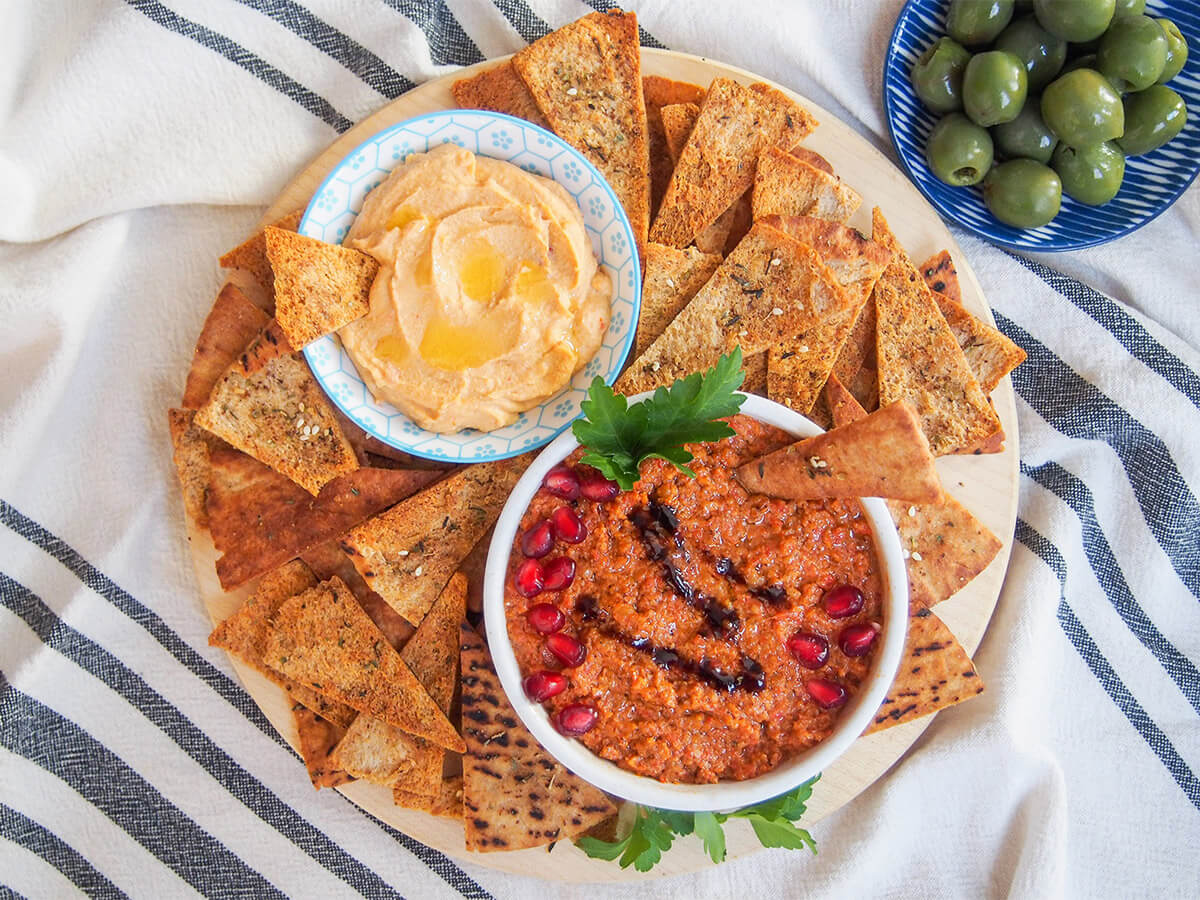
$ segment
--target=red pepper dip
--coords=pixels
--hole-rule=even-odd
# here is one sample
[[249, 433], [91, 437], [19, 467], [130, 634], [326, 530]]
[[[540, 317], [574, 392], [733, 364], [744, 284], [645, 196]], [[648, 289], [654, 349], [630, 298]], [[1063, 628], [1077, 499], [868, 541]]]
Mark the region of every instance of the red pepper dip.
[[882, 618], [882, 590], [870, 525], [857, 500], [789, 501], [748, 494], [734, 478], [737, 465], [791, 442], [788, 434], [742, 415], [728, 420], [737, 434], [719, 442], [692, 446], [694, 479], [660, 459], [645, 463], [633, 491], [622, 492], [591, 468], [577, 464], [578, 452], [549, 473], [522, 520], [508, 568], [505, 597], [508, 631], [530, 698], [544, 703], [559, 731], [577, 738], [594, 753], [634, 773], [673, 783], [708, 783], [757, 777], [829, 736], [843, 706], [867, 676]]

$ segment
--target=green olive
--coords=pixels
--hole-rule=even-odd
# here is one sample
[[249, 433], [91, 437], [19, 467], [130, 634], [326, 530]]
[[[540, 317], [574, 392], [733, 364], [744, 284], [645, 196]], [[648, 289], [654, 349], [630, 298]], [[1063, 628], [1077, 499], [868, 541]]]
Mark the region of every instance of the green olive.
[[1114, 18], [1123, 16], [1140, 15], [1144, 13], [1146, 4], [1146, 0], [1116, 0], [1114, 14]]
[[1175, 23], [1167, 19], [1157, 19], [1159, 24], [1163, 31], [1167, 41], [1167, 57], [1163, 71], [1158, 80], [1157, 84], [1163, 84], [1178, 75], [1187, 61], [1188, 55], [1188, 45]]
[[1057, 215], [1061, 204], [1061, 180], [1053, 170], [1043, 164], [1027, 159], [1016, 159], [994, 166], [984, 181], [983, 188], [985, 202], [992, 214], [1002, 222], [1020, 228], [1034, 228], [1047, 224]]
[[1119, 91], [1139, 91], [1153, 84], [1160, 78], [1166, 63], [1168, 44], [1163, 27], [1151, 17], [1140, 15], [1116, 19], [1102, 38], [1097, 53], [1097, 67]]
[[1080, 68], [1062, 75], [1045, 88], [1041, 101], [1041, 110], [1044, 121], [1062, 142], [1070, 146], [1084, 146], [1118, 138], [1125, 130], [1124, 112], [1120, 97], [1106, 78], [1095, 70]]
[[1035, 13], [1040, 24], [1048, 31], [1064, 40], [1075, 43], [1087, 42], [1099, 37], [1108, 27], [1113, 18], [1116, 4], [1115, 0], [1034, 0]]
[[1041, 115], [1039, 101], [1032, 97], [1025, 105], [1018, 116], [1011, 121], [994, 126], [991, 130], [995, 146], [1005, 158], [1029, 158], [1041, 163], [1048, 163], [1057, 143], [1057, 138], [1045, 124]]
[[1124, 105], [1124, 132], [1117, 142], [1128, 157], [1151, 152], [1174, 138], [1186, 124], [1187, 109], [1183, 98], [1173, 90], [1163, 85], [1155, 85], [1140, 92], [1131, 94], [1126, 97]]
[[964, 46], [976, 46], [990, 43], [1008, 24], [1012, 17], [1014, 5], [1013, 0], [951, 0], [946, 21], [946, 28], [949, 35]]
[[1025, 102], [1027, 91], [1027, 77], [1025, 67], [1021, 60], [1012, 54], [1002, 51], [990, 51], [974, 55], [966, 66], [963, 82], [963, 101], [965, 113], [977, 124], [986, 127], [1008, 121], [1016, 117]]
[[996, 39], [994, 49], [1010, 52], [1025, 63], [1029, 91], [1038, 91], [1051, 81], [1060, 71], [1066, 59], [1067, 45], [1065, 41], [1049, 33], [1038, 24], [1035, 17], [1031, 16], [1015, 20]]
[[925, 50], [914, 65], [910, 77], [915, 92], [925, 106], [936, 113], [948, 113], [962, 108], [962, 86], [963, 74], [971, 54], [951, 38], [941, 37]]
[[976, 184], [982, 180], [992, 165], [993, 157], [993, 141], [987, 130], [975, 124], [960, 113], [951, 113], [939, 121], [930, 134], [926, 148], [926, 158], [931, 170], [942, 181], [953, 186], [964, 186]]
[[1096, 54], [1093, 52], [1069, 59], [1068, 60], [1059, 74], [1064, 75], [1074, 70], [1082, 68], [1096, 69]]
[[1096, 206], [1105, 204], [1115, 197], [1121, 186], [1125, 169], [1125, 155], [1115, 142], [1104, 142], [1090, 146], [1075, 148], [1061, 143], [1053, 154], [1052, 167], [1060, 177], [1063, 192], [1085, 204]]

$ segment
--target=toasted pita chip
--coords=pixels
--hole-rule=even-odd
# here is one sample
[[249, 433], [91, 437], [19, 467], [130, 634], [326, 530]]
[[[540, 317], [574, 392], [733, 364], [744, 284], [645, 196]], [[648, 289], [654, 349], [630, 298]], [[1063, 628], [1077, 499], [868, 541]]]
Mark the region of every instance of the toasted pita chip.
[[294, 232], [268, 226], [264, 231], [268, 254], [275, 280], [276, 319], [292, 347], [297, 350], [367, 314], [370, 307], [370, 293], [379, 265], [373, 258], [357, 250], [317, 240]]
[[409, 792], [399, 787], [393, 788], [393, 796], [395, 805], [407, 808], [426, 810], [436, 816], [463, 819], [463, 776], [459, 774], [442, 778], [437, 795], [431, 798]]
[[487, 558], [494, 531], [494, 524], [480, 538], [460, 565], [458, 570], [467, 578], [468, 584], [467, 601], [468, 621], [477, 622], [482, 612], [483, 584]]
[[629, 394], [668, 384], [691, 373], [713, 367], [721, 355], [740, 345], [745, 359], [844, 309], [852, 302], [811, 248], [769, 226], [757, 223], [698, 293], [617, 382], [617, 389]]
[[864, 304], [869, 298], [876, 282], [892, 260], [893, 254], [889, 249], [868, 239], [855, 229], [835, 222], [810, 216], [772, 216], [763, 217], [763, 222], [814, 248], [825, 264], [850, 294], [857, 295]]
[[652, 75], [641, 78], [647, 121], [651, 184], [651, 218], [656, 212], [673, 171], [676, 156], [671, 153], [667, 144], [661, 111], [664, 106], [686, 103], [698, 104], [704, 95], [704, 89], [697, 85]]
[[576, 837], [616, 812], [616, 805], [604, 794], [558, 764], [522, 725], [499, 683], [488, 648], [475, 630], [464, 624], [461, 631], [463, 732], [468, 748], [463, 761], [463, 802], [467, 850], [482, 852], [520, 850]]
[[[694, 243], [697, 249], [704, 253], [723, 254], [735, 227], [742, 224], [741, 220], [751, 218], [748, 206], [748, 192], [696, 235]], [[662, 108], [661, 113], [667, 147], [673, 163], [677, 162], [699, 114], [699, 105], [692, 103], [684, 103]]]
[[441, 475], [436, 471], [363, 468], [331, 481], [315, 499], [298, 485], [246, 455], [225, 445], [209, 450], [210, 479], [206, 495], [206, 508], [214, 545], [222, 555], [215, 565], [223, 588], [228, 591], [322, 543], [337, 538], [373, 514], [413, 494]]
[[868, 412], [873, 412], [879, 408], [878, 375], [876, 369], [865, 367], [860, 368], [851, 381], [848, 388], [858, 403]]
[[861, 196], [835, 176], [826, 173], [778, 147], [766, 147], [758, 158], [752, 197], [753, 217], [755, 221], [769, 215], [808, 216], [841, 223], [847, 221], [862, 203]]
[[905, 403], [898, 403], [881, 409], [859, 421], [812, 438], [805, 439], [737, 467], [739, 482], [750, 492], [792, 499], [816, 499], [846, 497], [888, 497], [914, 503], [938, 502], [942, 497], [941, 486], [928, 445], [915, 414]]
[[700, 107], [698, 102], [684, 102], [661, 107], [659, 115], [663, 126], [667, 150], [673, 163], [676, 165], [699, 116]]
[[1003, 377], [1026, 359], [1026, 352], [1000, 331], [977, 318], [948, 296], [934, 292], [934, 299], [948, 324], [984, 394], [991, 393]]
[[315, 497], [327, 482], [358, 467], [357, 459], [339, 424], [326, 397], [302, 357], [293, 351], [272, 322], [215, 386], [207, 403], [197, 413], [194, 422], [301, 485]]
[[295, 700], [341, 728], [347, 727], [357, 714], [352, 708], [326, 698], [309, 687], [287, 678], [265, 664], [264, 656], [270, 619], [286, 600], [314, 586], [317, 582], [310, 569], [301, 561], [293, 560], [264, 576], [255, 591], [238, 610], [217, 626], [207, 639], [211, 646], [221, 647], [284, 688]]
[[508, 495], [531, 459], [528, 454], [511, 459], [463, 467], [442, 481], [351, 530], [342, 540], [342, 546], [368, 584], [408, 621], [418, 625], [457, 568], [481, 536], [494, 523]]
[[966, 651], [940, 619], [927, 610], [922, 610], [910, 617], [905, 650], [897, 676], [871, 724], [864, 733], [869, 734], [922, 717], [977, 696], [984, 691], [984, 685]]
[[876, 312], [874, 300], [870, 299], [862, 308], [852, 330], [834, 364], [832, 373], [849, 388], [855, 377], [864, 366], [871, 368], [873, 377], [876, 336]]
[[394, 648], [401, 650], [415, 632], [414, 628], [367, 585], [335, 539], [308, 549], [300, 557], [311, 569], [319, 581], [325, 581], [334, 576], [339, 577], [351, 591], [360, 605]]
[[835, 427], [849, 424], [868, 415], [863, 408], [836, 376], [831, 374], [824, 387], [823, 394], [824, 400], [832, 422]]
[[665, 329], [674, 318], [709, 279], [721, 262], [721, 256], [714, 254], [703, 254], [694, 248], [682, 250], [650, 242], [646, 249], [646, 262], [641, 305], [633, 357], [637, 358]]
[[329, 760], [330, 751], [345, 734], [345, 729], [323, 718], [301, 704], [297, 703], [291, 708], [298, 736], [299, 751], [315, 789], [333, 787], [354, 781], [353, 776], [336, 768]]
[[181, 403], [184, 408], [196, 410], [206, 402], [214, 385], [239, 355], [268, 323], [269, 316], [246, 297], [238, 287], [230, 283], [222, 288], [206, 320], [196, 344]]
[[876, 343], [880, 405], [885, 406], [905, 399], [917, 412], [935, 457], [957, 451], [995, 433], [1001, 425], [927, 286], [888, 227], [878, 207], [873, 212], [873, 239], [892, 250], [895, 257], [875, 287]]
[[743, 370], [745, 374], [741, 390], [767, 397], [768, 391], [768, 354], [764, 352], [758, 352], [744, 358]]
[[509, 60], [468, 79], [461, 79], [454, 82], [451, 89], [458, 106], [465, 109], [478, 109], [495, 111], [523, 119], [544, 128], [550, 128], [532, 95]]
[[181, 485], [185, 513], [201, 528], [207, 528], [209, 524], [206, 501], [210, 477], [210, 453], [213, 448], [224, 446], [224, 442], [194, 424], [194, 410], [168, 409], [168, 421], [173, 447], [173, 458]]
[[833, 167], [823, 156], [816, 152], [801, 146], [791, 147], [789, 151], [794, 157], [821, 171], [830, 175], [835, 175]]
[[[267, 253], [264, 231], [260, 231], [219, 258], [220, 267], [247, 271], [263, 289], [269, 302], [266, 312], [274, 313], [274, 279]], [[297, 210], [272, 223], [273, 227], [295, 232], [303, 216], [303, 211]]]
[[444, 748], [461, 752], [466, 748], [456, 730], [359, 605], [343, 582], [335, 577], [285, 601], [276, 612], [266, 639], [264, 660], [277, 671], [361, 712], [424, 738]]
[[592, 13], [556, 30], [517, 53], [511, 61], [554, 131], [588, 158], [604, 176], [622, 204], [632, 225], [639, 255], [643, 255], [649, 223], [650, 188], [647, 119], [642, 87], [638, 28], [635, 14], [616, 10], [606, 13]]
[[944, 295], [960, 305], [962, 301], [961, 288], [955, 267], [948, 250], [943, 249], [920, 265], [921, 274], [932, 291]]
[[717, 78], [708, 88], [695, 125], [681, 153], [651, 232], [651, 239], [670, 246], [683, 247], [691, 243], [701, 231], [735, 203], [753, 185], [755, 164], [761, 150], [767, 146], [793, 147], [816, 126], [816, 121], [804, 109], [776, 90], [761, 84], [746, 87], [729, 79]]

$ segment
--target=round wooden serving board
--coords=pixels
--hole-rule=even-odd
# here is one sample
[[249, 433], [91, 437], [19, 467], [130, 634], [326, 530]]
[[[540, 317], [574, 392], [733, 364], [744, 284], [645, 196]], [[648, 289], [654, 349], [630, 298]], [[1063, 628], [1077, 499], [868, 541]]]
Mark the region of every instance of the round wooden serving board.
[[[773, 85], [809, 109], [821, 123], [804, 144], [830, 160], [838, 175], [861, 194], [865, 202], [850, 223], [869, 235], [871, 206], [878, 205], [916, 263], [944, 248], [950, 251], [961, 280], [964, 305], [976, 315], [994, 322], [975, 275], [943, 222], [915, 188], [887, 158], [830, 113], [786, 87]], [[1007, 436], [1004, 453], [977, 456], [943, 457], [936, 462], [946, 488], [1003, 541], [1004, 547], [985, 571], [935, 611], [972, 655], [978, 646], [996, 605], [1010, 554], [1018, 496], [1018, 444], [1013, 389], [1007, 376], [991, 396]], [[462, 823], [394, 806], [390, 789], [360, 781], [339, 788], [346, 796], [379, 819], [450, 856], [513, 873], [578, 882], [633, 880], [692, 871], [712, 864], [695, 838], [680, 839], [649, 875], [621, 869], [613, 862], [589, 859], [566, 840], [553, 847], [554, 865], [546, 865], [546, 849], [480, 854], [466, 852]], [[367, 137], [404, 119], [455, 106], [450, 87], [453, 81], [495, 64], [493, 59], [425, 84], [398, 98], [340, 137], [288, 185], [263, 218], [264, 225], [308, 204], [314, 190], [337, 163]], [[823, 772], [801, 824], [810, 827], [854, 798], [896, 763], [933, 719], [928, 717], [860, 738], [837, 763]], [[746, 71], [687, 54], [643, 48], [642, 72], [707, 86], [714, 77], [726, 77], [745, 83], [768, 81]], [[214, 572], [216, 554], [208, 534], [190, 527], [190, 542], [201, 593], [214, 624], [224, 619], [242, 603], [249, 590], [223, 593]], [[254, 671], [232, 659], [244, 686], [279, 732], [296, 747], [297, 739], [285, 692]], [[726, 825], [729, 859], [762, 849], [745, 821], [732, 821]], [[303, 767], [296, 766], [295, 778], [306, 779]]]

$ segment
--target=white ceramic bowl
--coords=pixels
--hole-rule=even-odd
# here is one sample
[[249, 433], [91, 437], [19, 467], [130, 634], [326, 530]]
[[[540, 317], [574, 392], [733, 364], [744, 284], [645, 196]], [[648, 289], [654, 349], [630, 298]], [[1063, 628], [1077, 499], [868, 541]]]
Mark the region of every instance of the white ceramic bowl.
[[[893, 681], [904, 647], [908, 615], [907, 577], [897, 533], [883, 500], [865, 497], [861, 504], [872, 526], [884, 589], [882, 641], [875, 652], [870, 674], [842, 713], [833, 732], [818, 745], [756, 778], [702, 785], [665, 783], [632, 773], [590, 752], [582, 742], [560, 735], [543, 707], [525, 697], [519, 667], [509, 639], [505, 617], [504, 590], [508, 563], [520, 521], [548, 471], [578, 447], [573, 435], [569, 430], [544, 449], [516, 485], [499, 517], [489, 552], [484, 583], [484, 613], [488, 642], [501, 683], [523, 723], [555, 758], [573, 772], [608, 793], [647, 806], [680, 811], [725, 811], [751, 805], [787, 792], [817, 774], [839, 757], [867, 727]], [[781, 404], [748, 394], [740, 412], [803, 439], [821, 433], [820, 427]], [[648, 393], [630, 399], [634, 403]]]

